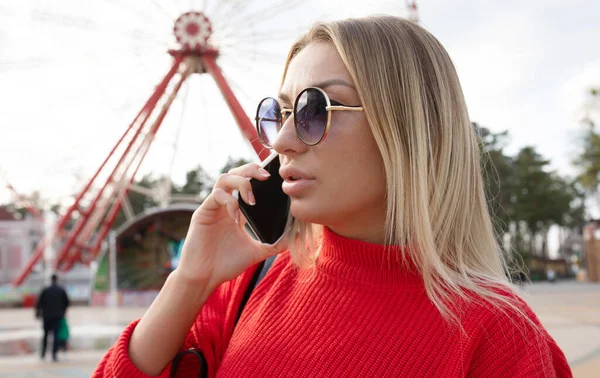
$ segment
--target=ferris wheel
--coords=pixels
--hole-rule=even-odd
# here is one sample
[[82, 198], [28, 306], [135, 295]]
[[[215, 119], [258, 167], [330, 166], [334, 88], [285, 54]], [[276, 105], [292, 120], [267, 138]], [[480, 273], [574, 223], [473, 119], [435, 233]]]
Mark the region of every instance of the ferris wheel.
[[[273, 49], [274, 43], [292, 39], [300, 33], [300, 27], [275, 29], [272, 20], [293, 12], [301, 2], [266, 1], [260, 4], [238, 1], [201, 2], [187, 1], [153, 1], [138, 5], [106, 0], [92, 4], [63, 0], [50, 3], [38, 1], [23, 2], [2, 9], [16, 28], [27, 29], [32, 35], [21, 36], [20, 43], [31, 42], [36, 55], [19, 54], [22, 50], [13, 47], [14, 54], [2, 55], [0, 76], [20, 76], [47, 82], [54, 89], [45, 93], [27, 93], [33, 102], [40, 104], [38, 111], [49, 114], [44, 122], [53, 126], [62, 118], [79, 117], [82, 130], [69, 130], [77, 135], [74, 156], [86, 149], [110, 150], [100, 161], [57, 224], [55, 236], [60, 247], [54, 263], [59, 270], [67, 271], [77, 263], [88, 263], [94, 260], [109, 229], [122, 208], [127, 215], [134, 216], [126, 198], [134, 179], [144, 164], [170, 178], [174, 170], [182, 150], [199, 152], [195, 162], [210, 162], [211, 143], [228, 127], [223, 145], [234, 146], [230, 153], [249, 157], [253, 152], [261, 159], [267, 154], [256, 137], [254, 128], [245, 110], [256, 100], [257, 94], [244, 88], [264, 86], [276, 89], [276, 75], [266, 75], [277, 66], [282, 66], [285, 56], [284, 50]], [[37, 247], [25, 268], [13, 283], [19, 286], [43, 256], [45, 241]], [[191, 123], [185, 119], [202, 113], [192, 125], [205, 130], [195, 142], [185, 147], [186, 131]], [[169, 178], [164, 186], [151, 191], [164, 206], [173, 199]], [[62, 130], [41, 131], [50, 139]], [[120, 134], [117, 142], [109, 149], [106, 142]], [[116, 119], [132, 118], [127, 127]], [[63, 167], [54, 169], [61, 174], [73, 167]], [[85, 109], [77, 109], [67, 104], [82, 105]], [[59, 41], [49, 41], [49, 33]], [[220, 124], [202, 125], [217, 120]], [[56, 105], [66, 107], [57, 112]]]
[[[40, 182], [54, 181], [56, 189], [50, 194], [45, 187], [42, 193], [54, 198], [70, 193], [71, 197], [84, 185], [129, 122], [133, 119], [172, 64], [173, 56], [168, 52], [186, 48], [186, 39], [199, 37], [195, 30], [178, 28], [184, 21], [201, 27], [204, 19], [211, 28], [204, 31], [204, 43], [217, 48], [220, 71], [240, 104], [250, 114], [258, 99], [276, 90], [288, 46], [311, 21], [295, 22], [293, 26], [277, 20], [288, 19], [298, 13], [300, 1], [284, 2], [280, 0], [252, 1], [213, 1], [162, 0], [135, 2], [104, 0], [85, 3], [72, 0], [58, 0], [50, 3], [36, 0], [0, 4], [0, 101], [3, 105], [0, 121], [9, 132], [0, 142], [0, 150], [13, 152], [13, 156], [32, 154], [38, 159], [23, 159], [18, 168], [38, 178]], [[235, 130], [235, 121], [212, 76], [189, 74], [171, 105], [139, 173], [153, 172], [162, 177], [182, 178], [194, 161], [214, 175], [223, 164], [226, 153], [247, 158], [256, 156], [243, 135]], [[8, 177], [20, 188], [29, 188], [14, 175], [15, 169], [8, 166]], [[202, 13], [207, 18], [194, 20], [194, 15]]]
[[[79, 181], [70, 184], [79, 188], [57, 223], [54, 237], [60, 246], [54, 263], [57, 269], [67, 271], [78, 263], [88, 264], [95, 259], [108, 232], [121, 208], [130, 217], [134, 216], [127, 200], [128, 191], [137, 189], [132, 184], [139, 172], [155, 172], [168, 179], [148, 193], [164, 206], [175, 197], [171, 194], [171, 177], [182, 174], [192, 161], [214, 169], [223, 162], [223, 153], [247, 157], [264, 158], [268, 153], [257, 139], [253, 124], [248, 117], [258, 100], [277, 89], [288, 47], [315, 19], [314, 8], [306, 6], [306, 0], [286, 0], [244, 1], [240, 0], [198, 1], [176, 0], [133, 2], [106, 0], [93, 2], [28, 0], [0, 6], [0, 63], [0, 78], [19, 91], [15, 93], [0, 92], [0, 102], [15, 104], [0, 114], [0, 124], [17, 119], [24, 124], [40, 125], [31, 136], [31, 129], [13, 129], [13, 140], [25, 140], [33, 146], [23, 151], [11, 144], [0, 147], [14, 148], [14, 155], [37, 154], [36, 164], [25, 167], [42, 176], [44, 181], [69, 182], [68, 176], [86, 166]], [[42, 257], [46, 245], [43, 240], [13, 284], [21, 285]], [[21, 31], [18, 38], [4, 38], [8, 29]], [[52, 158], [57, 148], [62, 149], [60, 161]]]

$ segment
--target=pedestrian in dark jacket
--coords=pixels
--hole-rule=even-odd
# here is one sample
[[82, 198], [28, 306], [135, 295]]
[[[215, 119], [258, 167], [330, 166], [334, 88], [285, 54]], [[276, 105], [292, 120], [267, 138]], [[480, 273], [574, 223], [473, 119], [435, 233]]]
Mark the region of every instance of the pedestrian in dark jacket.
[[51, 285], [43, 289], [38, 298], [36, 306], [36, 318], [42, 318], [44, 331], [41, 350], [41, 358], [44, 360], [46, 349], [48, 334], [52, 331], [53, 339], [52, 357], [54, 361], [57, 361], [57, 353], [60, 344], [58, 336], [58, 331], [61, 320], [65, 315], [67, 309], [70, 304], [70, 301], [66, 292], [57, 282], [59, 277], [53, 273]]

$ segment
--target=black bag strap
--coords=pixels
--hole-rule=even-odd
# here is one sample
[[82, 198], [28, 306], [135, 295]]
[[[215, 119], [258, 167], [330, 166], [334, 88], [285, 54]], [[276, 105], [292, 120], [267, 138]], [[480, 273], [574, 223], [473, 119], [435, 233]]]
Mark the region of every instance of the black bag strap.
[[200, 363], [200, 369], [198, 377], [200, 378], [204, 378], [208, 377], [208, 369], [207, 362], [203, 354], [200, 350], [192, 348], [178, 353], [172, 363], [170, 371], [170, 377], [175, 378], [176, 376], [178, 366], [181, 360], [184, 356], [188, 354], [192, 354], [196, 356]]
[[[251, 280], [246, 290], [242, 299], [234, 325], [234, 329], [237, 324], [245, 306], [255, 288], [264, 277], [272, 265], [277, 255], [275, 255], [260, 263]], [[208, 369], [206, 359], [200, 350], [192, 348], [178, 353], [173, 361], [170, 372], [170, 377], [175, 378], [178, 365], [183, 357], [188, 354], [194, 354], [200, 360], [200, 367], [199, 378], [206, 378], [208, 375]]]
[[253, 291], [259, 283], [264, 277], [272, 265], [277, 255], [274, 255], [260, 263], [251, 280], [244, 294], [242, 301], [238, 310], [238, 313], [234, 325], [234, 329], [237, 324], [240, 318], [245, 306], [251, 295]]

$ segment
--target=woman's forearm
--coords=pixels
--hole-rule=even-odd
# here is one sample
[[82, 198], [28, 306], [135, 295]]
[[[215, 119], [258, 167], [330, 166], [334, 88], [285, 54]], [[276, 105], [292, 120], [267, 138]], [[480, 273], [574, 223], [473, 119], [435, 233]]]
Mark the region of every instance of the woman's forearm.
[[200, 282], [191, 282], [179, 276], [174, 271], [167, 279], [162, 289], [133, 332], [129, 345], [129, 356], [138, 369], [149, 375], [159, 375], [178, 352], [184, 341], [208, 296], [206, 283]]

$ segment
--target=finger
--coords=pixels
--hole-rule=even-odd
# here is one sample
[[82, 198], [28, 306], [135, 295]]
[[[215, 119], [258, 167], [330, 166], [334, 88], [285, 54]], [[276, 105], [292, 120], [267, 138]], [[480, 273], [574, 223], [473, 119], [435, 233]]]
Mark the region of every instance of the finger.
[[230, 202], [226, 205], [228, 213], [232, 218], [235, 222], [237, 224], [239, 224], [240, 220], [239, 219], [239, 210], [238, 212], [239, 207], [237, 206], [239, 206], [237, 201], [233, 202]]
[[213, 191], [209, 197], [213, 200], [207, 199], [205, 203], [207, 207], [207, 210], [213, 210], [217, 209], [221, 207], [226, 207], [227, 211], [231, 218], [235, 221], [237, 217], [238, 206], [238, 202], [233, 196], [222, 189], [218, 188], [213, 190]]
[[237, 216], [239, 220], [239, 223], [241, 228], [245, 228], [246, 222], [247, 224], [247, 220], [246, 218], [241, 212], [238, 207], [237, 214]]
[[250, 163], [252, 164], [248, 164], [235, 168], [231, 169], [228, 173], [232, 175], [242, 176], [248, 178], [253, 178], [257, 179], [261, 181], [265, 180], [270, 177], [270, 173], [255, 163]]
[[235, 189], [239, 192], [243, 200], [248, 204], [253, 205], [255, 204], [255, 200], [250, 182], [247, 178], [238, 175], [226, 174], [220, 175], [215, 184], [214, 188], [218, 188], [223, 190], [231, 194]]

